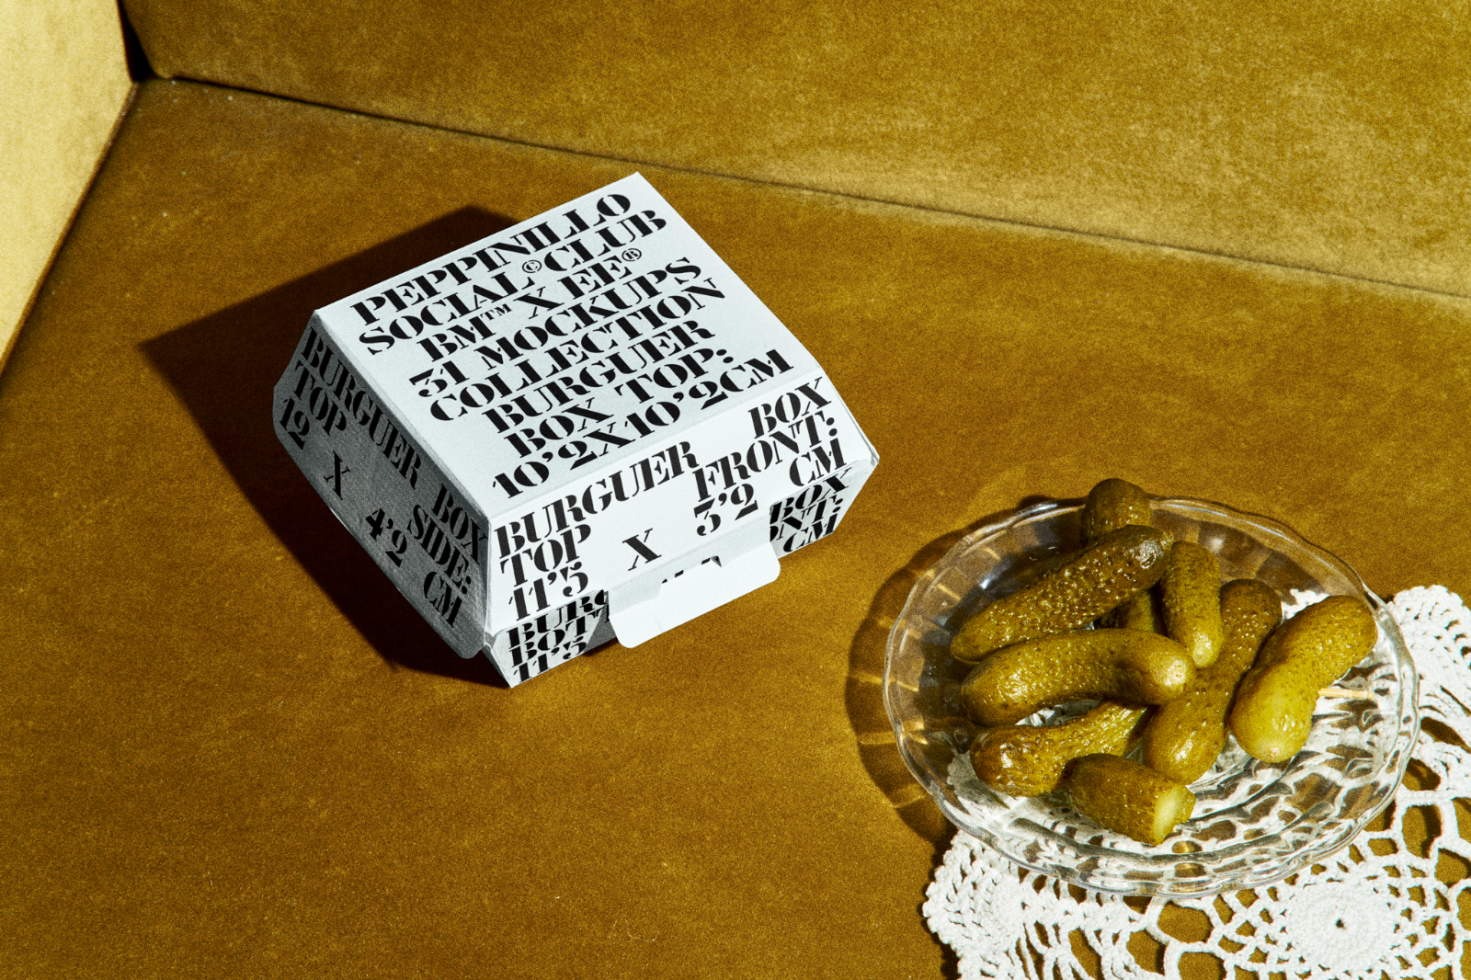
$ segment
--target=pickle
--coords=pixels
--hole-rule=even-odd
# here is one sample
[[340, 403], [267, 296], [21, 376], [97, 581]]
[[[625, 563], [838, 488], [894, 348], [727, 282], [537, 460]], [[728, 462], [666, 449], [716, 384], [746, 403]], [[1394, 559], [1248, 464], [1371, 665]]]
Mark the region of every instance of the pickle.
[[1158, 581], [1164, 571], [1168, 549], [1166, 536], [1157, 529], [1129, 526], [1108, 533], [1060, 567], [1028, 587], [985, 606], [963, 626], [952, 642], [951, 653], [958, 660], [972, 664], [999, 647], [1083, 627]]
[[1083, 755], [1101, 753], [1120, 755], [1129, 749], [1149, 708], [1129, 702], [1110, 700], [1102, 702], [1077, 718], [1055, 725], [1010, 725], [982, 730], [972, 745], [971, 760], [979, 778], [993, 789], [1014, 796], [1035, 796], [1053, 791], [1061, 784], [1066, 766], [1072, 760]]
[[1149, 496], [1141, 488], [1121, 479], [1113, 478], [1101, 481], [1092, 488], [1081, 512], [1083, 544], [1091, 544], [1107, 533], [1129, 525], [1153, 527], [1153, 514]]
[[1147, 766], [1174, 780], [1187, 785], [1196, 781], [1213, 765], [1225, 744], [1226, 718], [1237, 683], [1244, 672], [1250, 668], [1264, 640], [1281, 621], [1281, 604], [1275, 592], [1261, 581], [1240, 578], [1226, 584], [1220, 591], [1219, 603], [1225, 639], [1219, 658], [1210, 666], [1197, 670], [1195, 681], [1182, 696], [1160, 707], [1146, 726], [1143, 738], [1142, 759]]
[[[1138, 486], [1118, 478], [1102, 480], [1091, 489], [1080, 515], [1082, 538], [1085, 545], [1092, 544], [1105, 534], [1126, 526], [1154, 527], [1153, 513], [1149, 495]], [[1106, 627], [1141, 629], [1158, 632], [1154, 593], [1146, 589], [1103, 616], [1100, 624]]]
[[1093, 754], [1078, 759], [1070, 766], [1065, 785], [1073, 808], [1103, 827], [1149, 845], [1159, 845], [1172, 833], [1178, 824], [1189, 819], [1194, 809], [1195, 796], [1186, 786], [1133, 761], [1109, 754]]
[[1099, 622], [1100, 626], [1108, 628], [1131, 629], [1162, 633], [1162, 615], [1159, 607], [1158, 586], [1136, 595], [1102, 617]]
[[1377, 624], [1371, 611], [1362, 601], [1352, 597], [1334, 595], [1302, 610], [1281, 626], [1265, 641], [1251, 669], [1240, 679], [1230, 717], [1230, 727], [1240, 746], [1255, 758], [1270, 763], [1285, 762], [1300, 751], [1309, 735], [1320, 688], [1336, 679], [1370, 653], [1377, 639]]
[[982, 725], [1011, 725], [1042, 708], [1071, 701], [1112, 698], [1156, 705], [1179, 696], [1194, 679], [1194, 666], [1183, 646], [1162, 635], [1132, 630], [1099, 629], [1062, 634], [1013, 644], [991, 653], [972, 669], [960, 686], [960, 704], [972, 720]]
[[1216, 660], [1224, 641], [1220, 602], [1221, 574], [1218, 561], [1208, 549], [1196, 543], [1177, 541], [1172, 546], [1159, 587], [1161, 599], [1163, 632], [1189, 649], [1197, 667], [1205, 667]]

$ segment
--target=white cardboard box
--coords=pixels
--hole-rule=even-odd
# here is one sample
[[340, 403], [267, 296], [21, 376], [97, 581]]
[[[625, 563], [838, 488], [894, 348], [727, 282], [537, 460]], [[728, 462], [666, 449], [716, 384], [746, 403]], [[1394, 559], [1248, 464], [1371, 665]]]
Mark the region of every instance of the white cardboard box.
[[642, 176], [634, 175], [316, 311], [273, 395], [276, 434], [326, 503], [430, 624], [462, 658], [484, 650], [513, 686], [608, 640], [633, 646], [776, 578], [780, 557], [833, 532], [878, 459], [819, 364]]

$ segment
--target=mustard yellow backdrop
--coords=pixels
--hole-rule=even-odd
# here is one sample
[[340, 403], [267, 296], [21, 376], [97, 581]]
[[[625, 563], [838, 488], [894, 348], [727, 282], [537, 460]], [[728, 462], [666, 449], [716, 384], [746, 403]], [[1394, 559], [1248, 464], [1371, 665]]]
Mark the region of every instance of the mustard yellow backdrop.
[[[380, 977], [954, 977], [956, 962], [926, 929], [919, 906], [949, 831], [899, 762], [878, 694], [885, 632], [915, 576], [968, 528], [1038, 498], [1077, 498], [1106, 475], [1275, 517], [1352, 563], [1379, 594], [1435, 582], [1471, 596], [1466, 394], [1471, 348], [1463, 195], [1464, 71], [1450, 58], [1466, 14], [1425, 4], [1160, 5], [438, 5], [132, 0], [126, 6], [158, 77], [142, 82], [0, 376], [0, 973], [17, 978]], [[270, 393], [312, 309], [639, 169], [825, 365], [883, 460], [837, 534], [788, 559], [777, 582], [633, 650], [612, 645], [510, 691], [484, 658], [461, 662], [410, 609], [292, 467], [271, 431]], [[106, 121], [118, 87], [87, 110]]]

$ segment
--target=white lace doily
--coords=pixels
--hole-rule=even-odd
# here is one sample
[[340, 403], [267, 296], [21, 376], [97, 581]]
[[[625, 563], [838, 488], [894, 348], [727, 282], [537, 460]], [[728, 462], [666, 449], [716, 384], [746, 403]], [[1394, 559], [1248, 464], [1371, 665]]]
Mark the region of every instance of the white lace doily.
[[[1471, 865], [1471, 844], [1460, 836], [1455, 800], [1471, 800], [1471, 753], [1421, 730], [1411, 763], [1428, 789], [1417, 791], [1402, 785], [1389, 809], [1384, 830], [1367, 829], [1329, 860], [1271, 887], [1198, 899], [1129, 899], [1070, 887], [1050, 877], [1021, 869], [969, 834], [957, 833], [929, 888], [923, 910], [933, 933], [957, 955], [961, 980], [1092, 980], [1182, 980], [1182, 964], [1196, 960], [1187, 975], [1268, 980], [1378, 980], [1381, 976], [1430, 979], [1462, 976], [1461, 960], [1470, 931], [1458, 917], [1462, 901], [1471, 905], [1471, 878], [1447, 885], [1436, 875], [1443, 862], [1462, 876]], [[1471, 613], [1458, 597], [1441, 586], [1414, 588], [1396, 596], [1389, 606], [1419, 669], [1422, 720], [1441, 724], [1471, 746]], [[1193, 919], [1195, 939], [1181, 940], [1160, 922], [1171, 905]], [[1130, 946], [1137, 934], [1147, 935], [1159, 949], [1143, 965]], [[1413, 839], [1426, 838], [1423, 847], [1406, 846], [1406, 829], [1413, 820]], [[1081, 957], [1074, 944], [1078, 937], [1087, 948]]]

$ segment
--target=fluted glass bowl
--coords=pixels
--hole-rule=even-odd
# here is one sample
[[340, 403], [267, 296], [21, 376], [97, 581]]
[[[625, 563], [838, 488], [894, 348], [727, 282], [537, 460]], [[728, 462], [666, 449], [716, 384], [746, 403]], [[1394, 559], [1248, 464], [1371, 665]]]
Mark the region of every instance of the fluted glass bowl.
[[1155, 526], [1214, 552], [1226, 578], [1259, 578], [1277, 591], [1288, 612], [1328, 594], [1352, 595], [1366, 601], [1378, 620], [1379, 639], [1371, 655], [1335, 685], [1356, 692], [1352, 697], [1320, 698], [1310, 738], [1302, 751], [1287, 763], [1271, 765], [1250, 758], [1230, 738], [1215, 766], [1190, 788], [1198, 796], [1193, 816], [1160, 846], [1149, 846], [1103, 829], [1066, 806], [1058, 795], [1018, 799], [992, 791], [973, 772], [968, 749], [977, 730], [959, 708], [958, 688], [968, 669], [949, 655], [954, 632], [976, 609], [1029, 583], [1081, 547], [1080, 502], [1050, 502], [1026, 508], [966, 536], [917, 581], [887, 640], [884, 699], [905, 763], [951, 822], [1024, 867], [1099, 891], [1134, 895], [1195, 896], [1271, 884], [1345, 846], [1394, 797], [1418, 733], [1417, 674], [1402, 637], [1387, 609], [1348, 565], [1275, 522], [1203, 500], [1154, 498]]

